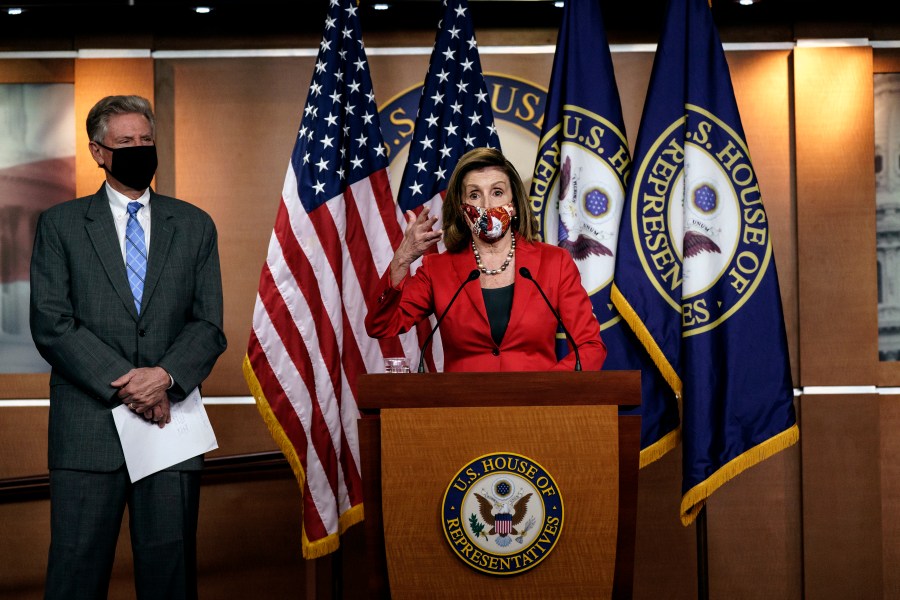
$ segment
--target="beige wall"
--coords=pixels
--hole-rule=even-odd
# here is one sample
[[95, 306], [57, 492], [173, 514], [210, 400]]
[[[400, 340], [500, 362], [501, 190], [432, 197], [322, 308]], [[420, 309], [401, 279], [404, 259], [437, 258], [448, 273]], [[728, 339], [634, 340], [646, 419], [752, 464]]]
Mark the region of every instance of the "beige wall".
[[[877, 356], [873, 152], [872, 73], [879, 69], [900, 71], [894, 51], [858, 47], [736, 51], [728, 54], [737, 99], [769, 215], [779, 275], [795, 386], [900, 386], [900, 364], [879, 364]], [[154, 98], [159, 119], [161, 167], [156, 188], [195, 203], [211, 213], [219, 228], [229, 349], [216, 366], [205, 391], [212, 396], [248, 396], [239, 367], [248, 337], [256, 287], [313, 63], [313, 58], [254, 58], [67, 60], [0, 60], [0, 81], [75, 81], [78, 128], [77, 185], [79, 193], [91, 193], [102, 181], [88, 154], [81, 124], [91, 103], [102, 95], [132, 90]], [[734, 479], [712, 497], [708, 505], [711, 597], [716, 598], [891, 598], [900, 593], [900, 577], [894, 568], [900, 553], [900, 473], [892, 426], [900, 420], [900, 404], [892, 396], [819, 394], [798, 397], [802, 442]], [[204, 491], [201, 524], [201, 571], [207, 585], [262, 585], [274, 578], [280, 590], [302, 588], [315, 597], [307, 567], [299, 562], [297, 487], [289, 480], [209, 485]], [[639, 598], [696, 598], [696, 531], [679, 523], [680, 457], [677, 451], [641, 471], [634, 594]], [[0, 568], [0, 597], [38, 597], [46, 552], [47, 504], [0, 504], [0, 523], [14, 533], [0, 536], [0, 563], [17, 569]], [[46, 408], [0, 409], [0, 478], [41, 473], [45, 464]], [[222, 455], [274, 449], [255, 407], [212, 407]], [[647, 51], [613, 54], [629, 140], [634, 144], [653, 57]], [[382, 101], [420, 81], [428, 56], [371, 56], [375, 90]], [[548, 85], [551, 55], [508, 56], [483, 54], [483, 68]], [[46, 376], [0, 376], [0, 398], [46, 397]], [[543, 31], [511, 40], [479, 34], [479, 43], [554, 43]], [[128, 553], [121, 550], [117, 572], [127, 580]], [[409, 45], [409, 40], [379, 39], [379, 45]]]

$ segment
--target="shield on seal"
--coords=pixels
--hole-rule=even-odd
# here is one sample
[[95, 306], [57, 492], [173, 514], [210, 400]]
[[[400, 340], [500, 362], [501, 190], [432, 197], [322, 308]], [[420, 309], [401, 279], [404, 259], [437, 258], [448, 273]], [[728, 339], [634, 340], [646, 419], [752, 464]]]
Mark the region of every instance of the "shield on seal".
[[494, 526], [497, 533], [502, 536], [509, 535], [512, 530], [512, 515], [508, 513], [495, 514], [495, 519]]

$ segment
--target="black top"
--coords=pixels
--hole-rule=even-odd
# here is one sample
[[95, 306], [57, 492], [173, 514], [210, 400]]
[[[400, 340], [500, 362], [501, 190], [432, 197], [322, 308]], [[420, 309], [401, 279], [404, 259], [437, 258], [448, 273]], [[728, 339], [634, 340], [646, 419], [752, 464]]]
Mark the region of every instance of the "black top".
[[490, 289], [483, 288], [482, 291], [493, 340], [499, 346], [501, 343], [509, 322], [512, 305], [514, 284], [503, 287]]

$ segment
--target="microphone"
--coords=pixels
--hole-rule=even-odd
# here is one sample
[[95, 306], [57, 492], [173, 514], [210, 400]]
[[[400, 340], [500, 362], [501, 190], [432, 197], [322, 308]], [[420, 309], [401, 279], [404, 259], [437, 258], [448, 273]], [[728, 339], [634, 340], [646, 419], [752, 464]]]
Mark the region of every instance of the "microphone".
[[571, 344], [575, 355], [575, 365], [574, 370], [578, 372], [582, 370], [578, 347], [573, 338], [565, 326], [560, 316], [549, 301], [538, 282], [533, 277], [529, 270], [525, 267], [521, 267], [519, 270], [520, 275], [526, 279], [530, 280], [534, 284], [550, 310], [557, 320], [558, 324], [562, 329], [566, 337]]
[[454, 294], [443, 312], [437, 320], [434, 326], [422, 346], [420, 352], [420, 358], [417, 371], [419, 373], [425, 373], [424, 364], [425, 352], [441, 322], [460, 293], [467, 284], [479, 278], [480, 274], [479, 269], [473, 269]]

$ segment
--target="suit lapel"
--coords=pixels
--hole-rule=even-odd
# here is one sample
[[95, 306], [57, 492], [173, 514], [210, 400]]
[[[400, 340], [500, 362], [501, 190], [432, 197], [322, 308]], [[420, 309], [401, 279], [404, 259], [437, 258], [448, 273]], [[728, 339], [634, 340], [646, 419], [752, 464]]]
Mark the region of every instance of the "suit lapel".
[[[465, 285], [463, 293], [471, 304], [472, 312], [478, 315], [478, 317], [489, 331], [489, 323], [487, 318], [483, 295], [481, 291], [481, 286], [476, 282], [471, 282]], [[477, 268], [472, 251], [464, 251], [452, 255], [453, 259], [453, 267], [459, 279], [453, 285], [458, 286], [462, 284], [470, 274], [473, 269]]]
[[151, 191], [151, 227], [150, 246], [148, 254], [148, 264], [142, 299], [142, 307], [148, 306], [158, 282], [161, 273], [169, 252], [174, 233], [173, 217], [167, 202]]
[[515, 259], [516, 270], [514, 286], [513, 302], [507, 331], [514, 331], [525, 317], [528, 311], [545, 304], [534, 283], [525, 279], [519, 272], [520, 268], [525, 267], [530, 271], [535, 280], [539, 280], [541, 263], [540, 256], [540, 251], [536, 245], [518, 238]]
[[85, 227], [92, 244], [116, 292], [131, 315], [136, 321], [138, 317], [131, 291], [127, 278], [124, 261], [108, 199], [104, 187], [99, 190], [92, 198], [85, 216], [87, 220]]

